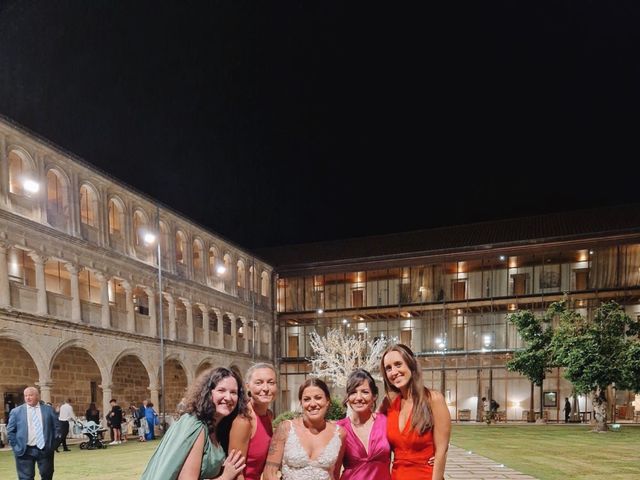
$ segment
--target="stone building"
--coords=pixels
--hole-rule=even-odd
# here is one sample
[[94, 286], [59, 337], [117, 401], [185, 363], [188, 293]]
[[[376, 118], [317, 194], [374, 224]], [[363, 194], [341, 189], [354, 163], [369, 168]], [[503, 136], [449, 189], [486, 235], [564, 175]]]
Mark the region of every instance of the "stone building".
[[0, 392], [5, 404], [20, 403], [25, 385], [38, 385], [44, 400], [58, 403], [70, 396], [79, 415], [94, 401], [103, 413], [114, 396], [123, 407], [148, 397], [159, 407], [161, 354], [164, 349], [165, 406], [171, 413], [194, 377], [206, 367], [236, 364], [243, 370], [253, 361], [273, 359], [272, 267], [241, 247], [209, 231], [47, 141], [0, 117]]

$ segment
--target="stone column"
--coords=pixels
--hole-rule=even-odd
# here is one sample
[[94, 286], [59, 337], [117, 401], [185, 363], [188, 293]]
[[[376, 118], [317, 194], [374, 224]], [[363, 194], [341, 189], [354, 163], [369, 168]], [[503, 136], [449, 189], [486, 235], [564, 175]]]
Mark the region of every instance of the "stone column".
[[252, 332], [253, 336], [252, 336], [254, 348], [254, 351], [256, 356], [260, 356], [261, 354], [261, 346], [260, 323], [254, 320], [253, 325], [254, 323], [254, 328]]
[[153, 404], [154, 404], [154, 408], [159, 412], [160, 405], [159, 398], [159, 388], [155, 386], [153, 386], [149, 388], [150, 392], [150, 399]]
[[209, 346], [210, 344], [209, 316], [207, 306], [202, 304], [198, 305], [202, 312], [202, 330], [203, 328], [202, 344], [205, 346]]
[[100, 283], [101, 289], [101, 326], [104, 328], [110, 328], [111, 326], [109, 297], [108, 292], [108, 279], [103, 273], [99, 272], [95, 275]]
[[237, 351], [238, 349], [237, 332], [238, 324], [237, 326], [238, 319], [229, 315], [231, 319], [231, 339], [232, 337], [231, 350], [233, 351]]
[[182, 299], [186, 312], [187, 336], [187, 343], [193, 344], [194, 340], [194, 336], [193, 315], [192, 306], [191, 302], [185, 299]]
[[34, 252], [27, 253], [33, 261], [34, 261], [37, 293], [37, 300], [36, 313], [39, 315], [47, 315], [48, 311], [46, 287], [44, 266], [46, 259]]
[[70, 275], [71, 304], [71, 321], [78, 323], [82, 322], [81, 315], [81, 307], [79, 289], [79, 279], [78, 275], [79, 273], [78, 269], [76, 265], [67, 262], [64, 266], [69, 271]]
[[4, 244], [0, 244], [0, 306], [7, 307], [11, 305], [10, 292], [10, 288], [8, 271], [7, 260], [7, 248]]
[[105, 423], [104, 417], [110, 409], [110, 403], [109, 403], [112, 398], [112, 391], [110, 383], [109, 385], [100, 385], [103, 391], [103, 398], [102, 413], [101, 424]]
[[243, 334], [242, 333], [241, 342], [242, 352], [247, 354], [248, 350], [248, 333], [249, 323], [246, 319], [242, 318], [241, 318]]
[[126, 328], [128, 332], [135, 332], [135, 313], [133, 301], [133, 291], [132, 287], [130, 283], [125, 280], [122, 284], [125, 291], [125, 300], [127, 319], [126, 324]]
[[40, 398], [43, 402], [48, 403], [46, 402], [51, 402], [51, 386], [52, 386], [51, 382], [45, 381], [41, 381], [36, 383], [37, 386], [39, 386], [40, 392]]
[[223, 319], [224, 315], [220, 312], [216, 312], [217, 319], [216, 320], [218, 328], [217, 330], [218, 332], [218, 346], [220, 349], [224, 349], [224, 323]]
[[175, 301], [170, 294], [165, 294], [168, 304], [168, 338], [175, 341], [177, 338], [176, 317]]
[[144, 291], [148, 297], [149, 319], [149, 336], [156, 338], [158, 335], [158, 330], [156, 308], [156, 302], [155, 293], [153, 289], [149, 288], [145, 288]]

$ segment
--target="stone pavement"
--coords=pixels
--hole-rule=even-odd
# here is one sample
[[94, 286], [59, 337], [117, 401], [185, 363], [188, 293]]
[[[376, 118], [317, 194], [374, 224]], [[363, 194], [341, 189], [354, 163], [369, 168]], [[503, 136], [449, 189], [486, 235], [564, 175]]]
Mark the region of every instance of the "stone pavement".
[[451, 444], [448, 451], [445, 475], [445, 479], [453, 479], [496, 480], [500, 479], [517, 480], [535, 480], [535, 478], [499, 464], [485, 457], [464, 450]]

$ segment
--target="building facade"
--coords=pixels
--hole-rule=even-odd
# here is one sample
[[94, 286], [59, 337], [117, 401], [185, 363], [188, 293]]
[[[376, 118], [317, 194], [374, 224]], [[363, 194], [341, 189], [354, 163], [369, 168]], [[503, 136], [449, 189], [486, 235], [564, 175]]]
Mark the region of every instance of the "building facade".
[[[309, 373], [306, 358], [313, 356], [309, 341], [310, 332], [326, 333], [330, 329], [340, 329], [347, 334], [369, 339], [384, 337], [409, 345], [420, 358], [426, 386], [443, 391], [453, 419], [481, 419], [481, 397], [493, 397], [501, 406], [501, 413], [509, 420], [522, 420], [531, 408], [539, 410], [539, 389], [519, 374], [507, 371], [504, 363], [523, 345], [517, 331], [507, 320], [507, 314], [518, 309], [529, 309], [540, 314], [553, 302], [567, 298], [571, 306], [588, 317], [602, 301], [615, 300], [632, 316], [640, 316], [640, 206], [632, 206], [444, 228], [398, 235], [363, 238], [309, 246], [294, 255], [292, 249], [263, 252], [277, 268], [278, 355], [281, 359], [281, 409], [288, 409], [297, 406], [297, 389]], [[561, 420], [564, 398], [572, 395], [571, 385], [555, 368], [544, 381], [544, 415], [551, 420]], [[618, 417], [632, 418], [634, 396], [629, 392], [610, 392], [617, 397]], [[591, 410], [590, 398], [579, 397], [579, 407], [586, 421]]]
[[159, 373], [164, 369], [164, 398], [167, 412], [172, 413], [188, 385], [206, 367], [236, 364], [243, 370], [253, 361], [273, 359], [273, 268], [240, 247], [203, 228], [6, 119], [0, 118], [0, 391], [6, 410], [13, 404], [21, 403], [24, 386], [36, 384], [41, 390], [43, 400], [58, 403], [72, 397], [78, 415], [93, 401], [103, 413], [113, 397], [123, 406], [149, 398], [159, 407], [162, 383]]

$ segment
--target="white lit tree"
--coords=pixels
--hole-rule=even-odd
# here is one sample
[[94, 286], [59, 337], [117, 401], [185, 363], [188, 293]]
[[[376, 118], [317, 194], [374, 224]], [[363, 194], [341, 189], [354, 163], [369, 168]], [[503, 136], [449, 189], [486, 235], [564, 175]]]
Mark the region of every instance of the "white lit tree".
[[374, 378], [380, 379], [379, 368], [381, 356], [388, 343], [387, 339], [383, 337], [371, 341], [354, 335], [347, 335], [338, 329], [328, 330], [326, 337], [322, 337], [315, 331], [310, 334], [310, 343], [315, 355], [309, 359], [312, 367], [312, 376], [326, 378], [336, 387], [345, 387], [349, 375], [355, 368], [363, 368], [370, 372]]

